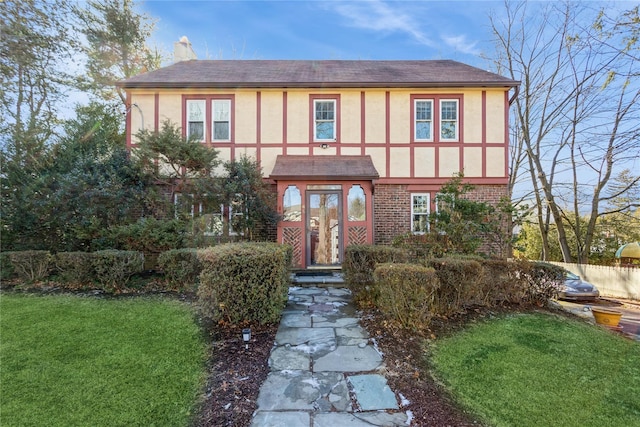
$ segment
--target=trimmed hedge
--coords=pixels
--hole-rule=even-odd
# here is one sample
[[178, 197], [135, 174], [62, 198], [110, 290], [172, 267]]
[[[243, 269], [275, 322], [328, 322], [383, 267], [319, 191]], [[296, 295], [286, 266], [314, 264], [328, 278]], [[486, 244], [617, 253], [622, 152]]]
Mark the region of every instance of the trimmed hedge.
[[129, 280], [134, 274], [141, 273], [144, 269], [144, 256], [142, 252], [134, 251], [104, 250], [92, 252], [92, 266], [95, 272], [97, 281], [108, 291], [116, 291], [126, 286]]
[[518, 261], [519, 269], [524, 289], [524, 302], [529, 304], [541, 306], [545, 305], [550, 298], [557, 298], [559, 291], [564, 283], [565, 277], [565, 270], [561, 267], [551, 264], [540, 262]]
[[288, 298], [289, 276], [288, 270], [292, 260], [292, 250], [290, 246], [273, 243], [229, 243], [198, 251], [202, 269], [200, 283], [197, 294], [203, 317], [216, 322], [227, 322], [235, 325], [256, 322], [263, 324], [274, 323], [278, 321]]
[[44, 280], [49, 276], [51, 264], [51, 256], [49, 252], [44, 250], [29, 250], [25, 251], [5, 252], [5, 256], [8, 256], [13, 271], [19, 279], [29, 282], [35, 282]]
[[400, 323], [403, 327], [417, 331], [421, 331], [428, 327], [433, 313], [433, 306], [437, 291], [440, 286], [440, 282], [433, 268], [428, 268], [414, 264], [391, 264], [387, 263], [378, 265], [374, 271], [374, 275], [378, 292], [377, 304], [382, 313]]
[[505, 260], [495, 259], [486, 259], [481, 262], [483, 273], [481, 284], [482, 305], [489, 306], [494, 306], [506, 303], [513, 304], [518, 304], [523, 302], [526, 298], [526, 287], [520, 278], [520, 273], [522, 266], [518, 263]]
[[478, 261], [453, 258], [440, 258], [434, 259], [426, 260], [426, 265], [435, 269], [437, 275], [440, 281], [440, 287], [437, 294], [436, 303], [438, 314], [449, 315], [458, 312], [471, 305], [477, 304], [482, 300], [481, 287], [483, 275], [483, 270], [482, 266]]
[[202, 266], [198, 256], [198, 250], [193, 248], [186, 248], [184, 249], [175, 249], [163, 252], [158, 258], [158, 267], [163, 271], [165, 278], [170, 285], [183, 289], [196, 290], [199, 282], [199, 277], [202, 271]]
[[374, 278], [373, 274], [377, 264], [382, 263], [404, 263], [409, 259], [405, 250], [388, 246], [376, 245], [351, 245], [346, 248], [342, 269], [346, 284], [354, 291], [359, 291], [374, 284]]
[[92, 260], [93, 258], [93, 254], [88, 252], [59, 252], [53, 256], [53, 263], [56, 271], [57, 271], [59, 279], [66, 283], [74, 284], [89, 283], [93, 281], [95, 277]]

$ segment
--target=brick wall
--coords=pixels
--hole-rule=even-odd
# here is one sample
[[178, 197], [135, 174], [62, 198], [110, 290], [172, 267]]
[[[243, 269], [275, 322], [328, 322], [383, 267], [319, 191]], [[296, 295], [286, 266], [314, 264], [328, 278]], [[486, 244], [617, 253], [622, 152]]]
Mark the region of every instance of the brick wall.
[[407, 189], [407, 185], [377, 185], [375, 188], [374, 201], [374, 244], [390, 244], [395, 236], [409, 232], [411, 227], [411, 194]]
[[[375, 186], [374, 205], [374, 244], [390, 244], [394, 237], [411, 231], [411, 193], [406, 185], [380, 185]], [[497, 205], [501, 198], [507, 195], [507, 187], [503, 185], [476, 185], [474, 189], [465, 195], [472, 200]], [[435, 190], [431, 195], [432, 201], [435, 197]], [[483, 247], [484, 250], [490, 250]]]

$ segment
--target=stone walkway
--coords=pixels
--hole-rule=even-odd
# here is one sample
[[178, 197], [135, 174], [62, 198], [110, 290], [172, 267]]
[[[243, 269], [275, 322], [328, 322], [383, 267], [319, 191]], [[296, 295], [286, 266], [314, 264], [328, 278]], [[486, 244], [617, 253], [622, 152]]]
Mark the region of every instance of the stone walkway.
[[382, 372], [384, 366], [382, 356], [359, 323], [356, 311], [351, 303], [351, 294], [348, 289], [333, 287], [292, 287], [289, 291], [289, 302], [284, 312], [269, 361], [270, 373], [261, 387], [251, 427], [301, 426], [323, 427], [358, 426], [401, 426], [410, 424], [411, 414], [401, 410], [402, 396], [398, 396], [390, 389]]

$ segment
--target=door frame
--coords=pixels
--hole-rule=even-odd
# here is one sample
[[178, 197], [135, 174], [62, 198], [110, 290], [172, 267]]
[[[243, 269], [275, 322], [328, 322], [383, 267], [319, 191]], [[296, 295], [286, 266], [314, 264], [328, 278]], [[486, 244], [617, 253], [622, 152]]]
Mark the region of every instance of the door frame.
[[[304, 229], [305, 265], [309, 268], [335, 268], [340, 267], [343, 261], [344, 252], [343, 195], [343, 188], [339, 189], [309, 189], [305, 191], [305, 205], [306, 207], [304, 215]], [[327, 194], [336, 195], [337, 207], [338, 246], [338, 263], [318, 264], [313, 263], [313, 247], [312, 228], [311, 224], [312, 216], [311, 198], [315, 195], [322, 195]], [[330, 237], [329, 242], [333, 241]]]

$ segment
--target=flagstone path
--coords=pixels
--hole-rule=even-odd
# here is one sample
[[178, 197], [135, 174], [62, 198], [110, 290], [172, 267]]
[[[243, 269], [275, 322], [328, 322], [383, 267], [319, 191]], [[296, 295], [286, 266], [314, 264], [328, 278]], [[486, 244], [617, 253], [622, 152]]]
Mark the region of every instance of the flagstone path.
[[326, 427], [355, 426], [386, 426], [390, 427], [409, 425], [412, 413], [402, 410], [403, 397], [394, 393], [389, 387], [383, 374], [384, 368], [383, 358], [368, 334], [359, 324], [358, 314], [353, 306], [350, 290], [338, 287], [292, 287], [289, 291], [289, 300], [281, 320], [269, 361], [270, 373], [261, 387], [251, 427], [301, 426]]

